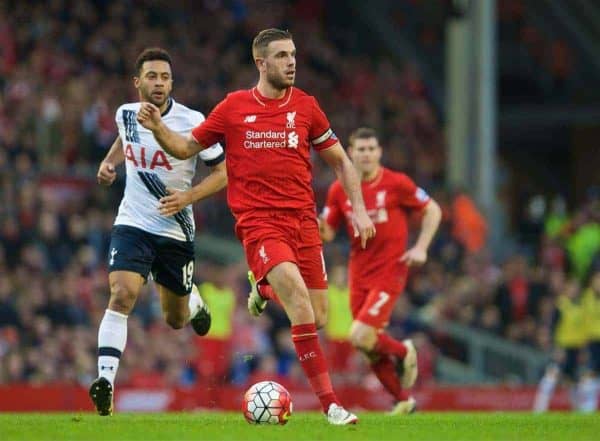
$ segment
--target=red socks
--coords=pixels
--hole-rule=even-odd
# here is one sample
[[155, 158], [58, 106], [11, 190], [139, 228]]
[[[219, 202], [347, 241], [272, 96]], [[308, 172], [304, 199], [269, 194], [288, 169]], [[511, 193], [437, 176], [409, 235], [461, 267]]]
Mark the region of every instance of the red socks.
[[281, 306], [283, 307], [283, 306], [279, 298], [271, 286], [271, 285], [260, 284], [257, 288], [260, 295], [263, 299], [268, 300], [272, 300], [276, 302]]
[[404, 401], [408, 399], [410, 395], [407, 391], [403, 391], [400, 380], [397, 376], [395, 366], [390, 356], [386, 354], [381, 354], [379, 360], [370, 364], [371, 368], [381, 383], [388, 392], [390, 392], [397, 401]]
[[296, 325], [291, 327], [292, 340], [294, 344], [299, 361], [310, 383], [313, 390], [319, 399], [326, 414], [331, 403], [340, 404], [333, 390], [326, 361], [318, 339], [316, 327], [314, 323], [307, 324]]
[[376, 344], [373, 351], [380, 354], [393, 355], [397, 357], [402, 360], [406, 356], [407, 350], [405, 345], [401, 342], [393, 338], [387, 334], [382, 332], [378, 334]]

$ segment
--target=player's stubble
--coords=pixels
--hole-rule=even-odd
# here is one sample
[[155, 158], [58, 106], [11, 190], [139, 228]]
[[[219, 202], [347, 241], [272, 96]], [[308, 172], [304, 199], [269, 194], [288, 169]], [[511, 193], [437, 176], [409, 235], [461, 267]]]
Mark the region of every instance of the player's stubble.
[[171, 95], [163, 90], [162, 98], [154, 98], [152, 90], [148, 90], [144, 85], [141, 85], [139, 89], [140, 96], [142, 101], [150, 102], [152, 104], [161, 109], [164, 104], [166, 103], [170, 96]]
[[271, 85], [274, 88], [281, 91], [293, 86], [295, 81], [295, 68], [293, 74], [289, 75], [284, 72], [279, 72], [276, 67], [268, 67], [266, 79]]

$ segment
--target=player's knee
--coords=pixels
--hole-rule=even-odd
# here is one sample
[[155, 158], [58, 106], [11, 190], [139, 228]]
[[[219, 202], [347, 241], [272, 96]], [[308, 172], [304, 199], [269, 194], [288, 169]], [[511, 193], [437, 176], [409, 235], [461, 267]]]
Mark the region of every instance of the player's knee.
[[109, 309], [124, 314], [129, 315], [135, 303], [137, 297], [137, 293], [132, 290], [125, 285], [120, 283], [112, 283], [111, 286], [111, 295], [109, 303]]
[[369, 331], [362, 329], [352, 329], [350, 335], [350, 340], [353, 346], [357, 349], [365, 352], [369, 352], [373, 350], [376, 342], [376, 335]]
[[187, 321], [185, 317], [179, 314], [165, 313], [164, 316], [166, 323], [173, 329], [180, 329], [184, 327], [187, 323]]

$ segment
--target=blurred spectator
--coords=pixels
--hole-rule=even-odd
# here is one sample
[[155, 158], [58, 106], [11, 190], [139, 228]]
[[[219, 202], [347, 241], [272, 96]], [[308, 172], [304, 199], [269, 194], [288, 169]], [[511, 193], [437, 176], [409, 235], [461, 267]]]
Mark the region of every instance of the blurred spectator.
[[236, 296], [232, 289], [226, 285], [225, 268], [217, 265], [205, 265], [204, 269], [208, 279], [198, 286], [199, 291], [211, 311], [212, 321], [209, 333], [202, 338], [198, 337], [194, 338], [197, 350], [197, 356], [195, 362], [196, 371], [201, 379], [207, 382], [224, 382], [227, 376], [230, 364], [231, 344], [233, 333], [234, 310], [236, 303]]
[[329, 309], [328, 320], [324, 330], [326, 338], [326, 354], [331, 371], [332, 381], [337, 384], [342, 383], [350, 365], [350, 360], [355, 351], [349, 339], [351, 325], [353, 320], [350, 308], [350, 303], [349, 290], [347, 284], [346, 265], [337, 265], [330, 268], [328, 272], [329, 290], [328, 289], [329, 303]]
[[472, 199], [464, 192], [460, 192], [456, 194], [452, 203], [452, 232], [453, 236], [468, 252], [473, 253], [480, 251], [485, 245], [488, 227], [485, 218], [478, 209]]

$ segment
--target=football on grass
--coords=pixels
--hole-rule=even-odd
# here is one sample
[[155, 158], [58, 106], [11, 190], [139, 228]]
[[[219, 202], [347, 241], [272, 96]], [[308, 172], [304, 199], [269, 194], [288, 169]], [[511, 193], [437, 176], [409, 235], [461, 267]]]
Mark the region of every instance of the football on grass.
[[246, 420], [251, 424], [286, 424], [292, 412], [292, 403], [290, 394], [283, 386], [273, 381], [264, 381], [252, 385], [245, 393], [242, 405], [242, 409]]

